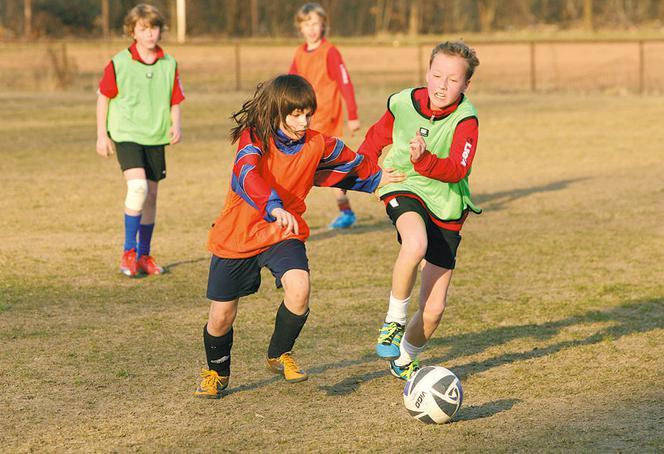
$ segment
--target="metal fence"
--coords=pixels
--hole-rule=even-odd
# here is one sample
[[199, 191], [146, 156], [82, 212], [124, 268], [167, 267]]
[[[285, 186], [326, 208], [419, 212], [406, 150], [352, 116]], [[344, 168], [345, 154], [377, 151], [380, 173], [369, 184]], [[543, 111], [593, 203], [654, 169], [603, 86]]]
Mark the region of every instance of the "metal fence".
[[[481, 63], [471, 83], [475, 92], [506, 92], [593, 91], [639, 93], [659, 93], [664, 91], [664, 40], [609, 40], [541, 41], [483, 41], [469, 44], [476, 49]], [[110, 57], [128, 43], [102, 41], [94, 42], [72, 41], [43, 43], [0, 43], [0, 92], [21, 91], [94, 90]], [[237, 41], [230, 42], [186, 44], [165, 43], [165, 49], [176, 57], [185, 88], [190, 92], [251, 90], [258, 82], [288, 70], [296, 44], [270, 45]], [[423, 84], [430, 51], [436, 43], [407, 44], [395, 40], [392, 44], [345, 43], [338, 45], [357, 89], [395, 90], [407, 86]]]

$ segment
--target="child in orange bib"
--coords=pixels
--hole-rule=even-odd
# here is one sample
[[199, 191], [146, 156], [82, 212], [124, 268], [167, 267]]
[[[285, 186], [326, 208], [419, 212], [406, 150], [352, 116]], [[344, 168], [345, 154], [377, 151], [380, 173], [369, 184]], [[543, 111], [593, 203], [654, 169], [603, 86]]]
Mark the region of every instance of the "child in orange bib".
[[[307, 3], [300, 8], [295, 19], [296, 25], [306, 42], [297, 48], [289, 73], [301, 75], [308, 80], [315, 90], [318, 108], [311, 121], [311, 128], [327, 135], [341, 138], [343, 133], [343, 121], [342, 98], [345, 102], [348, 113], [348, 126], [352, 136], [360, 127], [353, 86], [342, 58], [337, 48], [324, 38], [329, 28], [326, 13], [318, 3]], [[356, 219], [345, 191], [341, 189], [335, 189], [335, 193], [339, 214], [329, 226], [334, 229], [351, 227]]]
[[304, 78], [294, 75], [282, 75], [260, 86], [254, 96], [233, 117], [237, 124], [230, 135], [238, 147], [225, 206], [210, 231], [208, 246], [213, 255], [210, 266], [207, 295], [211, 302], [208, 320], [203, 332], [208, 368], [203, 370], [201, 383], [194, 396], [206, 398], [219, 398], [229, 382], [233, 336], [232, 325], [236, 316], [239, 299], [257, 291], [261, 281], [260, 269], [265, 266], [273, 273], [277, 287], [284, 289], [284, 297], [277, 311], [275, 326], [267, 353], [267, 366], [290, 382], [307, 380], [308, 374], [296, 364], [291, 352], [309, 313], [309, 268], [304, 243], [310, 232], [303, 216], [306, 208], [305, 199], [313, 186], [331, 186], [371, 193], [381, 185], [403, 180], [403, 175], [379, 168], [376, 163], [352, 151], [339, 139], [308, 129], [311, 116], [317, 109], [316, 97], [312, 87]]

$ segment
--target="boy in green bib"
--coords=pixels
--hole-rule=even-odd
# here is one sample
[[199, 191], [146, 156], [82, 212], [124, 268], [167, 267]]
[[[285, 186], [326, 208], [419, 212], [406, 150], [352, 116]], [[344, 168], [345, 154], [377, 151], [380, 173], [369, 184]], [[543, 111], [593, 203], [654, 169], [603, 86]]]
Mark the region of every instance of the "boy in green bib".
[[179, 143], [181, 135], [180, 103], [184, 100], [175, 59], [163, 51], [157, 44], [166, 21], [155, 7], [140, 3], [128, 13], [124, 22], [124, 32], [134, 39], [134, 43], [114, 56], [107, 66], [99, 86], [97, 105], [97, 139], [96, 152], [105, 159], [114, 153], [113, 143], [127, 184], [127, 191], [124, 206], [125, 243], [120, 266], [120, 271], [131, 278], [141, 272], [150, 275], [158, 275], [164, 271], [150, 254], [150, 245], [155, 222], [158, 182], [166, 176], [165, 145]]
[[[382, 166], [407, 174], [404, 181], [387, 185], [378, 190], [378, 194], [385, 204], [387, 213], [395, 226], [401, 246], [393, 271], [391, 292], [387, 314], [379, 334], [376, 349], [377, 356], [390, 361], [391, 374], [406, 381], [419, 367], [418, 356], [438, 326], [444, 311], [447, 293], [455, 264], [456, 252], [461, 239], [459, 232], [469, 212], [480, 214], [481, 210], [472, 202], [468, 181], [478, 141], [478, 119], [476, 110], [464, 93], [479, 62], [474, 51], [461, 41], [441, 43], [433, 49], [426, 77], [427, 87], [404, 90], [391, 96], [388, 101], [388, 110], [379, 121], [370, 128], [359, 152], [377, 162], [385, 146], [393, 145]], [[420, 264], [421, 276], [419, 308], [407, 325], [408, 305]]]

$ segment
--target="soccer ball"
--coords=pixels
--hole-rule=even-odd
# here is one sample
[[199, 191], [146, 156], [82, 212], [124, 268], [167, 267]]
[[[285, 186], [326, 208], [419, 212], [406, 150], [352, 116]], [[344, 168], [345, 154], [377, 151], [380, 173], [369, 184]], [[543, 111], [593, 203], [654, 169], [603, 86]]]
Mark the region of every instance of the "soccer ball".
[[403, 393], [404, 405], [412, 416], [422, 422], [430, 424], [434, 423], [439, 424], [448, 422], [458, 411], [462, 403], [463, 393], [461, 383], [454, 373], [444, 367], [436, 366], [426, 366], [419, 370], [406, 382]]

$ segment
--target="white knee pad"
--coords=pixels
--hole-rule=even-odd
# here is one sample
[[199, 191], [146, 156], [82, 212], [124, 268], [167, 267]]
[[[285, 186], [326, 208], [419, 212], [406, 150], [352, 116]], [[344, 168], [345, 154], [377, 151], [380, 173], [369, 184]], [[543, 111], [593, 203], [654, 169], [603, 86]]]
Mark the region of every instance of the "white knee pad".
[[148, 187], [147, 179], [131, 179], [127, 181], [127, 193], [125, 203], [126, 208], [135, 211], [141, 211], [147, 197]]

